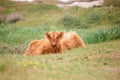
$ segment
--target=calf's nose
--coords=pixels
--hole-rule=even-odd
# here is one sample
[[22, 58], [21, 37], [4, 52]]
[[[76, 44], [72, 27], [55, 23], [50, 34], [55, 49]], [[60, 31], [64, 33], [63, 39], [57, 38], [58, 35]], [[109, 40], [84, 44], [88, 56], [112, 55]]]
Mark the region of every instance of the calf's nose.
[[55, 47], [56, 45], [55, 41], [54, 43], [53, 41], [52, 46]]

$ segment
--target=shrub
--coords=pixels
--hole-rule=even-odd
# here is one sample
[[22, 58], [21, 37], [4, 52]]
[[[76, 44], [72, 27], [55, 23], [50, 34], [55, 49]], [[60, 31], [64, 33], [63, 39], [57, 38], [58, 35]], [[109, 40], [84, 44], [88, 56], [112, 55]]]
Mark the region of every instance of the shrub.
[[91, 13], [87, 15], [86, 18], [86, 23], [91, 24], [89, 23], [94, 23], [99, 22], [100, 18], [100, 15], [99, 15], [95, 13]]
[[85, 23], [82, 23], [76, 28], [80, 29], [78, 28], [86, 29], [84, 28], [89, 28], [89, 25]]
[[79, 26], [80, 25], [80, 21], [77, 17], [69, 15], [65, 15], [62, 19], [59, 20], [59, 23], [63, 24], [64, 26], [69, 27]]
[[6, 21], [8, 23], [14, 23], [18, 21], [23, 19], [23, 16], [19, 13], [12, 13], [8, 15], [7, 14]]
[[85, 38], [86, 43], [96, 43], [108, 41], [119, 39], [120, 39], [120, 26], [116, 26], [118, 27], [114, 27], [109, 29], [100, 29], [99, 31], [88, 34]]

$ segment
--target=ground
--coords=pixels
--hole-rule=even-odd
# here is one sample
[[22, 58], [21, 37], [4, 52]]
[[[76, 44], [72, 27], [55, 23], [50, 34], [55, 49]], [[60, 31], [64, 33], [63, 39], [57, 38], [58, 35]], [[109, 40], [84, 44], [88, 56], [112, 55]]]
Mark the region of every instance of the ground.
[[114, 41], [106, 42], [98, 44], [91, 44], [86, 46], [86, 48], [82, 49], [79, 48], [64, 52], [65, 53], [59, 54], [44, 55], [36, 56], [25, 56], [22, 54], [4, 54], [0, 55], [0, 80], [40, 80], [62, 80], [60, 79], [69, 80], [67, 79], [71, 80], [75, 79], [80, 80], [91, 80], [89, 79], [96, 80], [119, 80], [120, 78], [120, 50], [119, 46], [120, 40], [116, 40]]

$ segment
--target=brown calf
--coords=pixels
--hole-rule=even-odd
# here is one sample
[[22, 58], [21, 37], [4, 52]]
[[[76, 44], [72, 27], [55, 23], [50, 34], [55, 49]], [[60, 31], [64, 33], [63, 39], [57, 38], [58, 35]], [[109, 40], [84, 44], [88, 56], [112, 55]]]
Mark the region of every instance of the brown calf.
[[32, 41], [30, 44], [30, 45], [26, 51], [25, 54], [30, 55], [38, 54], [53, 53], [61, 53], [62, 51], [62, 49], [60, 41], [64, 33], [65, 32], [59, 32], [54, 31], [50, 32], [46, 32], [45, 35], [45, 39], [37, 40]]
[[79, 47], [85, 47], [85, 45], [81, 37], [75, 32], [68, 32], [70, 33], [65, 33], [61, 41], [62, 45], [62, 49], [63, 51], [68, 50]]

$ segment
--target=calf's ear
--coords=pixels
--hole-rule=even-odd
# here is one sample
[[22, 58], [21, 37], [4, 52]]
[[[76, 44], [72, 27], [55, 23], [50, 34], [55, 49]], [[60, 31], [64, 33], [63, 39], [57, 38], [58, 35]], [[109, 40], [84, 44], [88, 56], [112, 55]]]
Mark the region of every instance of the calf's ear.
[[60, 32], [60, 35], [58, 35], [62, 38], [64, 34], [64, 31]]
[[43, 34], [46, 36], [44, 37], [49, 38], [49, 33], [47, 32]]

